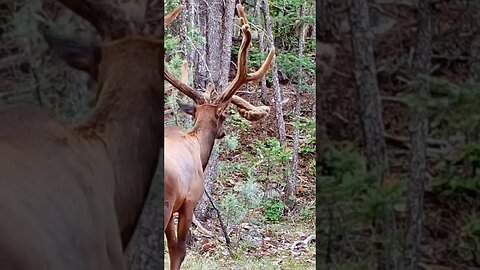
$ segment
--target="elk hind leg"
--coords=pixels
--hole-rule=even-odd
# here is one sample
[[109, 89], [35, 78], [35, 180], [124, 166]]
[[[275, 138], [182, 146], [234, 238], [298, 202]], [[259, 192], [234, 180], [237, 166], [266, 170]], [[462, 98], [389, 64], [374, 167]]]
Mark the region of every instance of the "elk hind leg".
[[178, 226], [177, 233], [177, 244], [175, 254], [175, 260], [171, 266], [171, 270], [179, 270], [182, 263], [186, 255], [186, 243], [187, 237], [193, 218], [194, 204], [185, 203], [179, 212]]
[[177, 259], [179, 255], [177, 251], [178, 249], [178, 244], [177, 237], [175, 232], [174, 219], [173, 215], [171, 215], [171, 216], [166, 227], [165, 226], [165, 231], [169, 253], [170, 263], [170, 269], [174, 269], [174, 262], [178, 260], [179, 259]]

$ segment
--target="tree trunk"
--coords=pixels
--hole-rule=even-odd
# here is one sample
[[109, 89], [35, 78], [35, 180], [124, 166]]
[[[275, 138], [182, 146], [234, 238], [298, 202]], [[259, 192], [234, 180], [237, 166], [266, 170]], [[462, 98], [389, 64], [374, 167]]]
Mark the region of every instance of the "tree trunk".
[[317, 40], [320, 40], [324, 42], [333, 42], [333, 34], [334, 26], [332, 22], [331, 14], [333, 14], [331, 10], [329, 10], [328, 1], [330, 0], [316, 0], [316, 27], [315, 34], [317, 34]]
[[156, 174], [152, 182], [149, 193], [138, 224], [136, 228], [133, 236], [125, 252], [126, 256], [127, 264], [130, 270], [154, 270], [163, 269], [164, 265], [164, 255], [163, 206], [164, 195], [163, 184], [163, 156], [164, 150], [162, 146], [160, 151], [159, 166]]
[[[316, 108], [317, 116], [316, 129], [317, 145], [320, 141], [320, 139], [326, 136], [326, 127], [325, 123], [327, 119], [326, 102], [326, 95], [329, 85], [326, 81], [327, 77], [325, 70], [334, 66], [329, 67], [325, 61], [322, 61], [322, 53], [318, 49], [320, 44], [328, 42], [333, 42], [332, 30], [333, 28], [330, 18], [331, 11], [329, 11], [328, 0], [317, 0], [316, 3], [316, 31], [315, 29], [317, 46], [316, 61], [316, 79], [317, 95]], [[319, 144], [316, 149], [320, 149]], [[329, 64], [333, 65], [334, 61]]]
[[[287, 146], [286, 134], [285, 123], [283, 111], [283, 96], [282, 91], [279, 84], [278, 73], [278, 69], [277, 64], [275, 58], [271, 64], [271, 69], [273, 86], [275, 91], [275, 107], [278, 130], [279, 139], [281, 144], [284, 148]], [[264, 8], [265, 20], [266, 32], [268, 39], [267, 45], [270, 47], [274, 46], [274, 41], [272, 29], [272, 25], [270, 16], [269, 5], [269, 0], [264, 0]], [[285, 193], [284, 201], [288, 207], [292, 202], [295, 198], [290, 198], [288, 188], [288, 184], [290, 181], [289, 161], [287, 160], [284, 165], [284, 180], [287, 184], [287, 190]]]
[[[163, 143], [163, 138], [159, 138], [161, 145], [157, 170], [151, 184], [148, 197], [147, 198], [133, 236], [125, 251], [125, 256], [129, 270], [155, 270], [164, 268], [164, 241], [163, 221], [164, 217], [163, 208], [164, 197], [163, 178], [163, 156], [164, 152]], [[158, 1], [154, 3], [152, 1], [151, 5], [145, 12], [163, 12], [163, 1]], [[162, 114], [160, 121], [164, 121]], [[160, 67], [163, 69], [163, 62]]]
[[[299, 179], [298, 174], [299, 161], [300, 135], [300, 127], [295, 125], [293, 148], [293, 171], [292, 176], [289, 180], [287, 186], [287, 194], [288, 198], [296, 198], [296, 193], [297, 179]], [[295, 104], [294, 114], [296, 118], [299, 118], [301, 114], [301, 93], [303, 90], [303, 66], [300, 64], [298, 72], [298, 84], [296, 88], [295, 97], [296, 97]], [[302, 59], [304, 55], [304, 49], [305, 39], [304, 30], [306, 24], [302, 23], [300, 32], [299, 37], [299, 58]], [[302, 19], [305, 15], [305, 3], [300, 10], [300, 16]]]
[[[232, 36], [233, 32], [233, 21], [235, 0], [221, 1], [217, 0], [208, 2], [208, 7], [205, 11], [207, 15], [207, 20], [204, 28], [207, 39], [205, 49], [207, 67], [210, 72], [208, 79], [209, 82], [213, 82], [218, 92], [222, 91], [228, 85], [228, 74], [230, 69]], [[216, 145], [213, 149], [208, 165], [205, 171], [205, 189], [210, 192], [215, 181], [219, 154], [218, 151], [220, 141], [216, 141]], [[204, 194], [198, 204], [195, 213], [196, 217], [205, 220], [209, 202], [208, 197]]]
[[180, 4], [187, 8], [180, 14], [178, 20], [180, 23], [179, 29], [180, 47], [181, 51], [183, 54], [183, 58], [190, 64], [192, 64], [192, 59], [190, 58], [191, 56], [189, 53], [187, 42], [187, 35], [188, 31], [187, 24], [188, 21], [190, 16], [188, 6], [188, 1], [186, 0], [180, 0]]
[[[426, 152], [428, 133], [428, 120], [426, 108], [421, 108], [414, 112], [410, 125], [411, 151], [410, 167], [409, 172], [408, 195], [407, 199], [408, 223], [405, 242], [405, 260], [404, 269], [417, 270], [420, 259], [420, 252], [419, 247], [422, 236], [423, 218], [423, 202], [426, 177]], [[417, 46], [415, 60], [413, 64], [413, 73], [418, 76], [422, 74], [427, 75], [429, 74], [432, 50], [431, 49], [432, 36], [431, 15], [431, 6], [429, 0], [420, 0], [418, 4], [418, 11], [417, 15], [418, 25]], [[429, 87], [426, 82], [422, 83], [418, 91], [420, 98], [426, 102], [429, 95]]]
[[366, 146], [366, 154], [370, 167], [377, 170], [379, 183], [382, 183], [387, 169], [387, 164], [386, 145], [384, 137], [384, 126], [382, 112], [382, 107], [376, 75], [376, 66], [374, 56], [374, 49], [373, 45], [374, 37], [370, 29], [368, 5], [367, 0], [359, 0], [357, 1], [349, 0], [350, 22], [352, 34], [352, 45], [355, 61], [355, 76], [360, 104], [360, 110]]
[[[270, 106], [271, 103], [270, 103], [268, 95], [268, 91], [266, 83], [266, 76], [265, 76], [263, 77], [262, 77], [260, 85], [261, 85], [261, 92], [260, 96], [261, 102], [265, 105]], [[264, 30], [261, 28], [258, 29], [259, 44], [259, 48], [261, 53], [264, 53], [266, 50], [265, 41], [264, 43], [265, 34]], [[262, 18], [261, 14], [265, 11], [262, 8], [263, 4], [263, 0], [257, 0], [256, 2], [254, 16], [257, 18]], [[265, 18], [265, 15], [262, 17]]]
[[[207, 65], [206, 56], [207, 48], [206, 50], [206, 46], [207, 40], [205, 43], [199, 44], [196, 51], [194, 55], [195, 66], [194, 79], [195, 77], [193, 85], [197, 89], [201, 89], [206, 87], [207, 81], [210, 75]], [[207, 2], [203, 1], [192, 1], [192, 9], [196, 9], [197, 12], [191, 14], [195, 23], [192, 27], [195, 26], [197, 27], [201, 35], [205, 37], [207, 36], [207, 27], [208, 7]]]
[[[278, 127], [278, 133], [280, 141], [283, 146], [286, 146], [286, 133], [282, 102], [283, 100], [283, 95], [279, 84], [278, 73], [278, 69], [277, 64], [275, 58], [271, 64], [272, 81], [274, 89], [275, 95], [275, 106], [276, 116]], [[274, 44], [274, 40], [273, 36], [271, 18], [270, 19], [269, 3], [267, 0], [263, 0], [264, 6], [265, 22], [267, 38], [267, 43], [270, 49]]]
[[[384, 135], [384, 126], [382, 112], [382, 107], [376, 75], [376, 68], [374, 56], [374, 49], [373, 45], [374, 37], [370, 27], [368, 1], [366, 0], [348, 0], [349, 17], [352, 37], [352, 47], [355, 60], [355, 75], [360, 105], [360, 117], [363, 127], [364, 137], [366, 148], [366, 153], [369, 169], [374, 170], [378, 181], [379, 185], [383, 185], [385, 177], [388, 172], [388, 164], [386, 150], [386, 145]], [[395, 236], [395, 225], [393, 213], [384, 213], [383, 222], [378, 222], [375, 226], [378, 235], [384, 234], [388, 240], [386, 246], [378, 248], [383, 251], [378, 260], [378, 269], [398, 269], [398, 256], [396, 251]]]

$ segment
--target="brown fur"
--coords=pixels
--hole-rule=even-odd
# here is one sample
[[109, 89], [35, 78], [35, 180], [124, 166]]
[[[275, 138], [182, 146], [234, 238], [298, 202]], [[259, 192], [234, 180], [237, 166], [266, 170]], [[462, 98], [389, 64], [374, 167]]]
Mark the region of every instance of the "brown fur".
[[[204, 170], [206, 167], [216, 139], [220, 139], [225, 135], [223, 127], [224, 117], [215, 117], [218, 106], [210, 104], [206, 104], [196, 106], [195, 113], [195, 125], [190, 131], [186, 132], [177, 127], [166, 127], [165, 133], [164, 176], [165, 181], [164, 188], [164, 228], [168, 241], [168, 245], [170, 256], [170, 269], [180, 269], [180, 266], [183, 261], [186, 254], [186, 247], [185, 243], [188, 231], [193, 219], [193, 212], [196, 205], [203, 194], [204, 190]], [[179, 212], [179, 217], [177, 235], [175, 236], [174, 222], [173, 213]]]
[[141, 212], [157, 163], [160, 146], [162, 103], [161, 52], [164, 43], [139, 37], [127, 37], [101, 46], [101, 60], [98, 67], [98, 80], [102, 86], [97, 105], [91, 114], [72, 126], [67, 126], [60, 123], [42, 109], [23, 105], [9, 106], [0, 110], [0, 222], [0, 268], [6, 270], [48, 269], [53, 270], [126, 269], [123, 252], [130, 239]]

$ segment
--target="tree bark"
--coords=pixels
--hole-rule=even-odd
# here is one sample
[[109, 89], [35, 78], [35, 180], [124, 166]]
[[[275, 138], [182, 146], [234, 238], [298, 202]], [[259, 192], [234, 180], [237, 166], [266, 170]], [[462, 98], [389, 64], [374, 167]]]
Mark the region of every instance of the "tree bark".
[[[159, 138], [161, 145], [157, 169], [151, 184], [148, 196], [145, 203], [140, 217], [131, 240], [125, 251], [125, 256], [129, 270], [155, 270], [164, 268], [164, 234], [163, 227], [164, 219], [163, 206], [164, 200], [163, 169], [164, 143], [163, 138]], [[157, 1], [150, 6], [146, 12], [161, 12], [163, 15], [163, 1]], [[164, 115], [162, 115], [160, 121], [164, 122]], [[163, 61], [160, 66], [163, 70]], [[159, 105], [164, 107], [164, 104]]]
[[[366, 153], [369, 169], [375, 171], [379, 185], [383, 185], [385, 177], [388, 172], [388, 164], [386, 150], [386, 144], [384, 136], [384, 125], [382, 111], [381, 97], [379, 91], [376, 75], [376, 67], [374, 55], [374, 37], [370, 26], [368, 0], [348, 0], [349, 19], [350, 23], [352, 38], [352, 46], [355, 62], [355, 69], [354, 73], [356, 82], [360, 105], [360, 117], [363, 127], [364, 137], [366, 148]], [[377, 234], [386, 236], [388, 240], [386, 246], [378, 248], [384, 251], [380, 255], [377, 261], [378, 269], [398, 269], [398, 257], [396, 249], [395, 236], [395, 225], [393, 213], [387, 212], [384, 216], [383, 220], [375, 224]]]
[[[218, 143], [215, 144], [213, 149], [206, 169], [205, 170], [205, 191], [211, 194], [212, 188], [214, 183], [216, 179], [216, 175], [218, 166], [218, 160], [219, 156], [218, 149]], [[198, 203], [195, 209], [195, 216], [202, 220], [204, 220], [209, 217], [208, 215], [208, 207], [210, 203], [207, 195], [204, 193], [201, 199]]]
[[[411, 151], [411, 157], [410, 161], [407, 206], [408, 216], [407, 220], [408, 224], [405, 242], [405, 250], [404, 254], [405, 258], [404, 269], [413, 270], [418, 269], [420, 258], [420, 242], [422, 237], [423, 217], [423, 204], [426, 175], [426, 152], [428, 133], [428, 120], [426, 108], [421, 108], [413, 112], [413, 116], [410, 125]], [[430, 0], [419, 0], [417, 18], [419, 24], [418, 29], [416, 55], [413, 65], [413, 72], [417, 77], [422, 74], [429, 75], [432, 51], [431, 47], [432, 37], [431, 12]], [[418, 91], [420, 98], [426, 102], [429, 95], [429, 87], [426, 82], [422, 83]]]
[[162, 146], [160, 153], [159, 165], [157, 172], [152, 182], [149, 193], [140, 218], [132, 238], [125, 252], [127, 263], [130, 270], [152, 270], [163, 269], [164, 265], [164, 255], [163, 206], [164, 195], [163, 182], [163, 156], [164, 150]]
[[370, 29], [368, 5], [367, 0], [359, 0], [357, 1], [349, 0], [350, 21], [352, 36], [352, 45], [355, 61], [355, 76], [360, 104], [361, 121], [362, 121], [366, 147], [366, 153], [369, 165], [373, 169], [378, 170], [378, 177], [380, 184], [383, 180], [387, 169], [387, 164], [386, 145], [384, 135], [384, 128], [381, 99], [376, 76], [376, 68], [373, 43], [374, 37]]
[[[287, 146], [286, 133], [284, 116], [283, 109], [283, 95], [282, 91], [280, 87], [278, 76], [278, 69], [277, 64], [275, 58], [271, 64], [272, 79], [275, 95], [275, 105], [276, 117], [278, 128], [279, 141], [284, 148]], [[268, 0], [264, 0], [264, 8], [265, 20], [266, 32], [268, 39], [267, 43], [269, 47], [274, 46], [274, 42], [271, 19], [270, 17], [269, 2]], [[288, 186], [290, 179], [289, 160], [286, 160], [284, 166], [284, 180], [287, 184], [287, 189], [285, 193], [284, 201], [289, 207], [294, 199], [289, 197], [288, 190]]]
[[330, 0], [316, 0], [316, 29], [315, 33], [318, 40], [325, 42], [333, 42], [334, 29], [334, 25], [332, 24], [331, 11], [329, 13], [329, 8], [328, 1]]
[[[268, 97], [268, 91], [266, 83], [266, 76], [263, 76], [260, 83], [261, 88], [261, 92], [260, 97], [263, 104], [269, 106], [271, 104]], [[266, 51], [265, 40], [264, 42], [265, 35], [265, 31], [259, 27], [258, 31], [259, 41], [259, 48], [261, 53], [263, 53]], [[262, 18], [261, 14], [264, 13], [264, 9], [262, 8], [263, 4], [263, 0], [257, 0], [255, 6], [255, 11], [254, 13], [256, 18]], [[265, 18], [265, 15], [262, 17]]]
[[[316, 81], [317, 93], [316, 108], [315, 108], [317, 115], [316, 129], [317, 145], [320, 141], [320, 138], [326, 137], [326, 127], [325, 123], [328, 115], [326, 101], [327, 97], [326, 95], [329, 85], [326, 81], [328, 76], [325, 75], [325, 69], [330, 67], [322, 60], [322, 54], [319, 50], [320, 44], [327, 42], [333, 42], [332, 36], [333, 26], [330, 19], [331, 10], [329, 12], [328, 0], [317, 0], [316, 3], [316, 30], [315, 30], [317, 46], [316, 59]], [[320, 149], [319, 144], [316, 149]], [[334, 61], [330, 62], [333, 66]]]
[[[204, 29], [207, 39], [205, 49], [206, 61], [208, 69], [210, 73], [207, 80], [209, 82], [213, 82], [218, 92], [222, 91], [228, 85], [228, 74], [230, 69], [232, 37], [233, 31], [233, 21], [235, 1], [231, 0], [223, 1], [217, 0], [208, 2], [208, 8], [205, 10], [207, 15], [207, 21]], [[211, 192], [213, 184], [216, 178], [216, 174], [219, 154], [218, 151], [218, 144], [221, 142], [217, 140], [216, 145], [213, 149], [209, 162], [205, 171], [205, 189], [209, 192]], [[204, 194], [200, 200], [196, 208], [195, 214], [199, 219], [204, 220], [206, 216], [209, 202], [208, 197]]]
[[[205, 43], [199, 44], [196, 50], [194, 58], [195, 64], [194, 87], [197, 89], [201, 89], [206, 87], [207, 81], [210, 75], [207, 65], [206, 56], [207, 49], [206, 46], [208, 39]], [[202, 36], [207, 37], [207, 29], [208, 21], [207, 23], [208, 11], [208, 6], [206, 1], [200, 1], [197, 3], [194, 1], [192, 1], [192, 9], [196, 9], [197, 12], [190, 15], [195, 17], [194, 19], [195, 25], [199, 31]]]
[[187, 38], [187, 31], [188, 33], [187, 23], [190, 16], [188, 6], [188, 1], [186, 0], [180, 0], [180, 4], [187, 8], [180, 14], [178, 20], [180, 23], [179, 29], [180, 47], [182, 54], [183, 52], [183, 57], [187, 62], [191, 64], [192, 59], [190, 59], [190, 55], [188, 51]]
[[[280, 141], [283, 146], [286, 146], [286, 133], [282, 102], [283, 100], [283, 94], [280, 87], [278, 76], [278, 69], [277, 64], [275, 58], [271, 64], [272, 81], [274, 89], [275, 95], [275, 104], [276, 118], [278, 126], [278, 133]], [[270, 19], [269, 3], [267, 0], [263, 0], [264, 6], [265, 22], [267, 38], [267, 43], [270, 48], [274, 45], [274, 40], [273, 36], [271, 18]]]
[[[292, 176], [289, 180], [287, 184], [287, 194], [288, 198], [296, 198], [296, 193], [297, 179], [299, 179], [298, 174], [299, 161], [300, 137], [300, 130], [299, 126], [295, 126], [293, 148], [293, 171]], [[301, 114], [301, 93], [303, 90], [303, 68], [302, 63], [299, 67], [298, 76], [298, 84], [296, 88], [295, 97], [296, 97], [295, 104], [294, 114], [296, 118], [299, 118]], [[305, 39], [304, 30], [306, 24], [302, 23], [300, 32], [299, 37], [299, 50], [298, 54], [300, 59], [302, 59], [304, 55], [304, 49]], [[300, 12], [300, 16], [302, 19], [305, 15], [305, 4], [301, 6]]]

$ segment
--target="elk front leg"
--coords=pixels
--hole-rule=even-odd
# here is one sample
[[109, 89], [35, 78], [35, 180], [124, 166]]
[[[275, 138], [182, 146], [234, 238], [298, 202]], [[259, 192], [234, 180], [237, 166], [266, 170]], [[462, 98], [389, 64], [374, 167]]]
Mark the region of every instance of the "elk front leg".
[[190, 202], [186, 202], [179, 212], [178, 224], [177, 235], [177, 242], [175, 254], [175, 262], [171, 257], [171, 266], [170, 270], [179, 270], [182, 263], [186, 255], [186, 241], [190, 226], [191, 226], [193, 218], [194, 204]]

